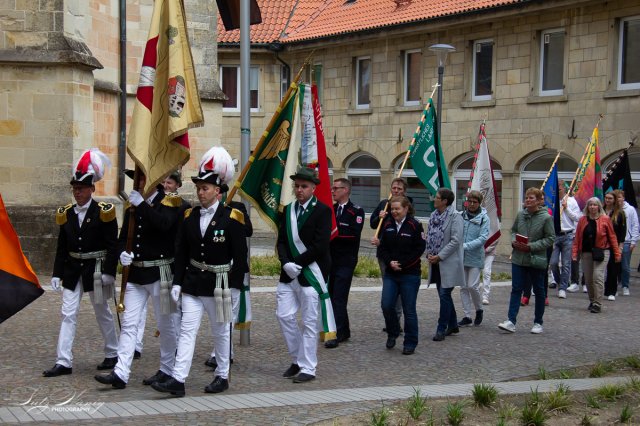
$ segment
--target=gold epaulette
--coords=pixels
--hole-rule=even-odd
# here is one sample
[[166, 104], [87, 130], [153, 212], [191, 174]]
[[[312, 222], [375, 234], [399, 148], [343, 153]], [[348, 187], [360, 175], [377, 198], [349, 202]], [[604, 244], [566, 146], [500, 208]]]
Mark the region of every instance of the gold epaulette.
[[65, 224], [67, 220], [67, 211], [73, 207], [73, 204], [68, 204], [68, 205], [61, 207], [56, 210], [56, 224], [61, 226]]
[[177, 194], [179, 193], [167, 193], [163, 199], [162, 198], [161, 204], [167, 206], [177, 208], [177, 207], [181, 207], [182, 203], [182, 198]]
[[128, 210], [132, 205], [131, 204], [129, 201], [125, 201], [124, 206], [124, 211]]
[[100, 209], [100, 220], [103, 222], [108, 222], [113, 221], [116, 217], [116, 212], [115, 205], [111, 203], [99, 202], [98, 205]]
[[245, 222], [244, 215], [240, 210], [233, 208], [232, 207], [230, 215], [231, 219], [235, 220], [242, 224], [243, 225], [245, 225]]
[[192, 211], [192, 208], [189, 208], [185, 210], [184, 215], [184, 219], [188, 218], [190, 215]]

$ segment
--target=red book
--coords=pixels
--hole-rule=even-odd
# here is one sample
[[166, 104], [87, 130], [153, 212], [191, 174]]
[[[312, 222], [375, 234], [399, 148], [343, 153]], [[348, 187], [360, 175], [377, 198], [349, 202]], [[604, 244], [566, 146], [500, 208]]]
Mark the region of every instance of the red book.
[[521, 243], [528, 244], [528, 237], [521, 234], [516, 234], [516, 241], [520, 242]]

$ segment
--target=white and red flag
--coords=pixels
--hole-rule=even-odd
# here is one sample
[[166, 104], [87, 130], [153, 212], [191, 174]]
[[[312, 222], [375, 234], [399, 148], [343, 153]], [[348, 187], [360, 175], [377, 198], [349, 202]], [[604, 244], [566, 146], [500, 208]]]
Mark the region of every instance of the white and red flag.
[[204, 122], [190, 47], [186, 29], [186, 22], [182, 0], [155, 0], [148, 40], [145, 49], [127, 147], [128, 153], [146, 176], [145, 188], [141, 188], [140, 192], [147, 194], [165, 177], [187, 162], [190, 155], [188, 129], [202, 126]]

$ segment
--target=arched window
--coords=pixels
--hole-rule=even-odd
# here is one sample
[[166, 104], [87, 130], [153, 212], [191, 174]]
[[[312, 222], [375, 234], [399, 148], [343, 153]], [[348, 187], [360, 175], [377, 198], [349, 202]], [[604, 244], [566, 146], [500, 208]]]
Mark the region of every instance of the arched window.
[[[412, 198], [416, 217], [429, 217], [433, 209], [433, 202], [428, 190], [416, 175], [412, 167], [411, 159], [408, 159], [403, 170], [402, 177], [407, 181], [408, 185], [407, 195]], [[404, 155], [396, 160], [394, 167], [394, 177], [396, 177], [401, 166], [405, 156]]]
[[[522, 164], [520, 176], [520, 182], [519, 205], [522, 205], [524, 198], [524, 194], [527, 189], [531, 187], [540, 188], [542, 185], [552, 165], [557, 153], [549, 152], [540, 152], [532, 154]], [[557, 161], [559, 179], [564, 179], [568, 184], [572, 181], [578, 167], [578, 163], [572, 158], [562, 153]]]
[[[454, 170], [453, 175], [452, 185], [455, 189], [456, 203], [456, 208], [461, 211], [464, 207], [465, 195], [468, 191], [468, 187], [474, 158], [474, 153], [472, 152], [460, 158], [460, 160], [454, 164], [453, 169]], [[496, 186], [497, 198], [501, 203], [502, 197], [502, 182], [501, 165], [492, 158], [490, 160], [494, 175], [495, 184]]]
[[379, 201], [380, 193], [380, 164], [375, 158], [368, 154], [363, 153], [355, 156], [350, 160], [346, 167], [347, 177], [351, 181], [352, 185], [351, 198], [354, 203], [358, 204], [363, 208], [365, 212], [371, 212], [376, 208]]
[[[636, 197], [636, 202], [640, 207], [640, 152], [628, 152], [629, 166], [630, 170], [631, 178], [633, 182], [633, 186]], [[603, 164], [603, 177], [609, 169], [613, 163], [619, 156], [623, 152], [619, 151], [610, 156]]]

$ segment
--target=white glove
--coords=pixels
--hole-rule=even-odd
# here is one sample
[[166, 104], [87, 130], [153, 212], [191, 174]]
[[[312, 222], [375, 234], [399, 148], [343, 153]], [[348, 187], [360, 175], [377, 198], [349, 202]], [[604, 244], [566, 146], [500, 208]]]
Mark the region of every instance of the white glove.
[[130, 266], [133, 261], [134, 257], [133, 253], [129, 253], [125, 251], [123, 251], [120, 256], [120, 261], [123, 266]]
[[180, 297], [181, 291], [181, 286], [179, 285], [173, 285], [171, 291], [171, 297], [173, 301], [177, 304]]
[[133, 189], [129, 195], [129, 202], [133, 205], [137, 207], [138, 206], [143, 202], [144, 202], [144, 198], [142, 196], [138, 191], [134, 190]]
[[57, 292], [61, 292], [62, 290], [62, 283], [61, 278], [57, 277], [52, 277], [51, 282], [51, 286], [53, 291]]
[[101, 278], [103, 286], [108, 286], [114, 284], [115, 280], [115, 277], [111, 275], [107, 274], [102, 274]]
[[302, 267], [292, 262], [289, 262], [284, 265], [283, 264], [283, 269], [288, 276], [292, 279], [294, 279], [301, 273]]

